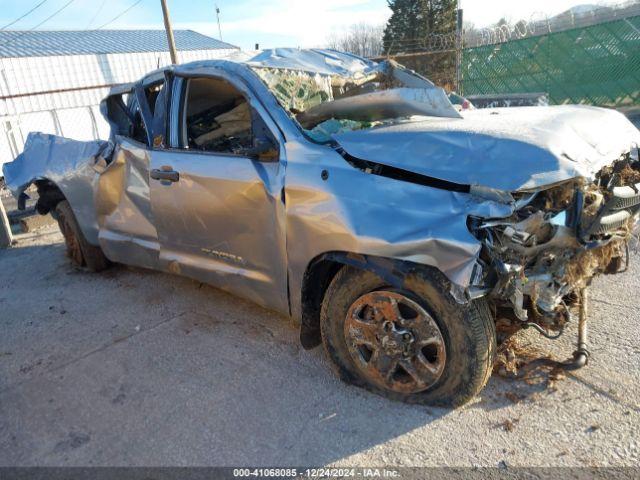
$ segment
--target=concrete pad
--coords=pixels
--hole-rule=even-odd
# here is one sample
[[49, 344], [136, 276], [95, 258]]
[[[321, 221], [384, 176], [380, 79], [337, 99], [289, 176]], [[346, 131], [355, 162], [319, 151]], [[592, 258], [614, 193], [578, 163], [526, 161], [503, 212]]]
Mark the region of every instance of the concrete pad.
[[[634, 256], [629, 273], [598, 279], [593, 286], [590, 322], [592, 361], [586, 368], [557, 382], [555, 388], [495, 377], [476, 401], [458, 410], [427, 408], [392, 402], [340, 382], [333, 374], [322, 349], [306, 352], [299, 346], [298, 332], [290, 320], [208, 286], [184, 278], [119, 266], [97, 275], [74, 269], [65, 258], [61, 235], [52, 227], [21, 236], [17, 246], [0, 253], [0, 466], [31, 465], [217, 465], [480, 466], [635, 466], [639, 463], [640, 413], [640, 326], [637, 319], [640, 263]], [[528, 332], [526, 338], [541, 349], [563, 359], [572, 352], [576, 326], [555, 343]]]

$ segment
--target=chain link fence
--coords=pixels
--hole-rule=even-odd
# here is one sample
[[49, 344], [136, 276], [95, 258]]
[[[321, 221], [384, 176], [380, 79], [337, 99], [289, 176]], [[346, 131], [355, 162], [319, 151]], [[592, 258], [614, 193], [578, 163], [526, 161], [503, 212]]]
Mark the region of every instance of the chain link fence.
[[[551, 104], [578, 103], [616, 107], [640, 105], [640, 1], [635, 0], [621, 4], [597, 7], [591, 5], [574, 8], [550, 18], [540, 14], [528, 19], [481, 29], [467, 27], [462, 35], [464, 48], [460, 50], [455, 31], [421, 38], [399, 40], [375, 60], [390, 58], [426, 76], [439, 86], [449, 90], [460, 90], [465, 96], [546, 93]], [[457, 60], [460, 61], [460, 85], [458, 86]]]
[[462, 91], [464, 95], [479, 95], [547, 92], [552, 104], [579, 103], [602, 106], [616, 107], [640, 105], [640, 2], [622, 8], [614, 9], [598, 15], [594, 14], [575, 17], [568, 23], [548, 23], [546, 34], [534, 34], [544, 28], [543, 24], [531, 27], [512, 35], [522, 34], [522, 38], [507, 37], [496, 43], [485, 43], [490, 37], [480, 35], [476, 39], [476, 46], [464, 48], [462, 64]]
[[102, 116], [97, 105], [72, 108], [65, 108], [1, 117], [2, 126], [0, 128], [0, 159], [7, 161], [16, 157], [22, 150], [29, 132], [40, 132], [73, 138], [77, 140], [86, 141], [98, 139], [105, 139], [109, 137], [109, 126]]
[[522, 19], [514, 23], [503, 20], [494, 26], [478, 29], [469, 24], [465, 29], [464, 36], [464, 46], [469, 48], [507, 42], [534, 36], [546, 35], [572, 29], [588, 27], [640, 15], [640, 0], [632, 0], [627, 2], [608, 6], [587, 5], [574, 7], [561, 14], [550, 17], [540, 12], [536, 13], [529, 19]]

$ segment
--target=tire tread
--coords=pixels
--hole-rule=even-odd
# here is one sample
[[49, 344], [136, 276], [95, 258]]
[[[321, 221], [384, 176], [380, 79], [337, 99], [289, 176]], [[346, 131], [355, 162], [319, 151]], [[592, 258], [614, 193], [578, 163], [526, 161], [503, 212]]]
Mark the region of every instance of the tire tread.
[[431, 302], [437, 301], [443, 305], [442, 310], [453, 314], [445, 322], [458, 320], [464, 323], [465, 330], [459, 328], [455, 336], [463, 345], [459, 345], [462, 358], [457, 361], [462, 361], [442, 384], [438, 383], [426, 391], [413, 394], [403, 394], [379, 388], [357, 374], [344, 353], [340, 352], [339, 330], [334, 323], [336, 319], [331, 318], [332, 304], [344, 305], [360, 295], [384, 286], [384, 282], [372, 273], [346, 266], [338, 272], [324, 294], [321, 311], [321, 331], [324, 348], [331, 361], [332, 368], [342, 380], [394, 400], [412, 403], [442, 406], [461, 406], [476, 396], [486, 385], [491, 375], [497, 349], [495, 323], [487, 302], [483, 299], [475, 300], [466, 305], [457, 304], [449, 292], [449, 283], [441, 273], [435, 270], [425, 268], [412, 273], [404, 285], [415, 287], [408, 289], [408, 293], [412, 293], [418, 297], [429, 296]]
[[57, 220], [61, 230], [64, 234], [64, 228], [63, 224], [64, 221], [78, 241], [82, 257], [82, 262], [80, 267], [86, 267], [89, 271], [96, 272], [102, 271], [109, 267], [110, 263], [99, 246], [95, 246], [89, 243], [79, 226], [78, 222], [68, 201], [64, 200], [58, 203], [55, 208]]

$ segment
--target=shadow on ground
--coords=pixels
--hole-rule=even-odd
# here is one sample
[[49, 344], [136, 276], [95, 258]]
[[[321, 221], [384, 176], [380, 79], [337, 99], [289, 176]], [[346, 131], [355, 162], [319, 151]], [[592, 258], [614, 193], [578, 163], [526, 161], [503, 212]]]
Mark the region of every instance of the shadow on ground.
[[[28, 246], [39, 239], [34, 236], [22, 247], [0, 252], [0, 331], [0, 406], [0, 465], [325, 465], [377, 447], [407, 434], [418, 435], [428, 424], [436, 425], [448, 417], [450, 422], [475, 409], [496, 412], [544, 393], [543, 387], [493, 378], [481, 397], [466, 409], [454, 411], [395, 403], [342, 383], [333, 374], [322, 350], [305, 351], [299, 346], [298, 331], [289, 320], [213, 288], [183, 278], [116, 265], [104, 274], [90, 274], [69, 266], [60, 243]], [[429, 457], [429, 451], [406, 452], [403, 445], [380, 456], [380, 464], [397, 463], [408, 454], [417, 464]], [[486, 428], [469, 422], [469, 429]], [[504, 428], [494, 422], [489, 428]], [[447, 438], [446, 430], [436, 436]]]

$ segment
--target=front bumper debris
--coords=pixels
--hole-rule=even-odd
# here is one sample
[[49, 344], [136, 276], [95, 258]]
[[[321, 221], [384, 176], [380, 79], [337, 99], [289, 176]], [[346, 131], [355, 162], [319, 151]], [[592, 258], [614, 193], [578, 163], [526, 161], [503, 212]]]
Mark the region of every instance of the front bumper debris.
[[627, 155], [598, 173], [593, 182], [577, 179], [540, 191], [520, 194], [518, 201], [523, 205], [511, 217], [503, 219], [470, 219], [470, 230], [484, 243], [480, 258], [484, 287], [490, 286], [488, 297], [494, 305], [499, 330], [513, 332], [531, 325], [550, 338], [559, 336], [572, 317], [577, 317], [582, 308], [581, 298], [594, 277], [600, 274], [614, 274], [623, 271], [628, 263], [629, 243], [633, 237], [640, 208], [640, 162]]

